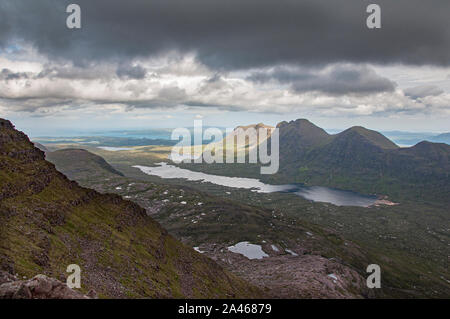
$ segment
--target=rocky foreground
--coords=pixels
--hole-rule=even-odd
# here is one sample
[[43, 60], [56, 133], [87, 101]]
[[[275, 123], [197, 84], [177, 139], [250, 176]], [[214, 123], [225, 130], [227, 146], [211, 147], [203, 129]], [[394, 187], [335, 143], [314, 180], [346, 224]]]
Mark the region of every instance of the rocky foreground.
[[64, 283], [56, 279], [48, 277], [44, 275], [37, 275], [31, 279], [27, 280], [20, 280], [16, 275], [12, 275], [4, 271], [0, 271], [0, 299], [94, 299], [98, 297], [96, 293], [93, 289], [86, 295], [83, 294], [70, 288]]

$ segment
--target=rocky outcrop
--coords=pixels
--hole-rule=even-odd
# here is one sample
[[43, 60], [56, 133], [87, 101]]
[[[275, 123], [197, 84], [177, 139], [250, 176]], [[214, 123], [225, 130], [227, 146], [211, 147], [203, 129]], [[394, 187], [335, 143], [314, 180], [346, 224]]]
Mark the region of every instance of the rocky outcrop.
[[41, 274], [34, 277], [28, 280], [18, 280], [17, 277], [5, 272], [0, 272], [0, 299], [90, 299], [97, 298], [96, 292], [92, 290], [86, 295], [81, 293], [70, 288], [65, 284], [58, 280]]

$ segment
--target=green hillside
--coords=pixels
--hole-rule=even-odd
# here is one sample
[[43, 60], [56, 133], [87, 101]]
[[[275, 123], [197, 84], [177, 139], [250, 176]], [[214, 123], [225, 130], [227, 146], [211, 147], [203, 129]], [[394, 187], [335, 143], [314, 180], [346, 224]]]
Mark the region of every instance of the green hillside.
[[16, 131], [10, 122], [0, 119], [0, 269], [29, 278], [37, 274], [43, 274], [65, 281], [67, 265], [75, 263], [82, 268], [82, 291], [96, 290], [100, 297], [122, 298], [126, 297], [175, 298], [218, 298], [261, 297], [259, 290], [226, 271], [214, 262], [180, 243], [171, 236], [156, 222], [146, 215], [145, 209], [116, 195], [102, 195], [92, 190], [80, 187], [57, 171], [53, 165], [44, 160], [44, 154], [33, 146], [25, 134]]
[[[450, 181], [449, 177], [450, 167], [450, 146], [445, 144], [422, 142], [410, 148], [400, 148], [380, 133], [360, 127], [353, 127], [335, 135], [326, 135], [311, 123], [308, 130], [298, 130], [299, 120], [279, 125], [280, 131], [280, 169], [277, 175], [262, 177], [269, 182], [282, 183], [297, 182], [312, 185], [329, 186], [361, 192], [375, 194], [383, 194], [398, 198], [412, 198], [420, 200], [431, 200], [448, 201], [450, 192]], [[313, 139], [314, 134], [320, 137]]]

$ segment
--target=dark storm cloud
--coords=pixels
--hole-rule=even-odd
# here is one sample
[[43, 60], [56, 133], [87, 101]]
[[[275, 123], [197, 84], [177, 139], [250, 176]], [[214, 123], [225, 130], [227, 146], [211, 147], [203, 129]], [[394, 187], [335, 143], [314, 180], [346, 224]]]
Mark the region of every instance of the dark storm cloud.
[[256, 72], [246, 78], [254, 82], [263, 83], [272, 81], [276, 81], [282, 84], [289, 84], [292, 90], [298, 93], [312, 91], [316, 91], [334, 95], [357, 94], [366, 94], [386, 92], [391, 92], [395, 90], [396, 84], [390, 80], [380, 76], [374, 71], [366, 66], [350, 65], [338, 65], [324, 70], [308, 70], [296, 68], [279, 67], [267, 72]]
[[420, 86], [419, 86], [408, 88], [404, 90], [405, 95], [415, 99], [421, 98], [429, 96], [437, 96], [445, 92], [442, 89], [437, 86], [433, 85], [422, 85]]
[[[0, 45], [6, 45], [15, 39], [23, 39], [32, 43], [42, 52], [54, 58], [70, 59], [81, 65], [97, 60], [121, 60], [157, 54], [170, 50], [185, 52], [196, 52], [201, 61], [212, 68], [228, 70], [283, 64], [321, 65], [335, 62], [429, 64], [450, 65], [450, 29], [448, 25], [450, 0], [376, 0], [382, 9], [382, 29], [370, 31], [365, 25], [367, 1], [331, 0], [156, 0], [149, 1], [135, 0], [69, 0], [2, 0], [0, 4]], [[65, 7], [73, 1], [82, 7], [82, 29], [74, 31], [65, 28]]]

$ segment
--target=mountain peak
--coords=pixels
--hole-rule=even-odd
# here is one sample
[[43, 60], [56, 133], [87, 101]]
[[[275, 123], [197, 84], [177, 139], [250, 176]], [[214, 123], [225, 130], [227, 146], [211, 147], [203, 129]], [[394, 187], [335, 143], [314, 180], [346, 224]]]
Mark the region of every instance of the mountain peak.
[[426, 141], [422, 141], [409, 148], [405, 148], [405, 150], [426, 156], [431, 156], [433, 152], [434, 153], [441, 153], [446, 154], [447, 158], [450, 151], [450, 147], [448, 144], [444, 143], [438, 143]]
[[361, 126], [354, 126], [336, 135], [338, 137], [345, 137], [356, 134], [362, 137], [367, 141], [383, 149], [395, 149], [399, 147], [396, 144], [380, 133], [376, 131], [365, 128]]
[[330, 136], [326, 131], [305, 119], [297, 119], [297, 120], [288, 122], [284, 121], [278, 124], [277, 126], [280, 130], [280, 140], [283, 141], [281, 145], [290, 145], [286, 148], [294, 147], [294, 149], [301, 148], [307, 148], [319, 145], [324, 143], [329, 140]]
[[261, 128], [271, 129], [274, 127], [265, 124], [263, 123], [260, 123], [256, 124], [252, 124], [245, 126], [237, 126], [235, 129], [235, 130], [240, 129], [246, 130], [252, 128], [253, 128], [257, 130]]
[[294, 120], [287, 122], [288, 121], [283, 121], [277, 124], [276, 127], [279, 128], [289, 125], [304, 126], [312, 126], [317, 127], [317, 126], [313, 124], [313, 123], [306, 119], [296, 119], [298, 120]]
[[346, 130], [358, 132], [360, 133], [369, 132], [370, 130], [362, 126], [353, 126]]

